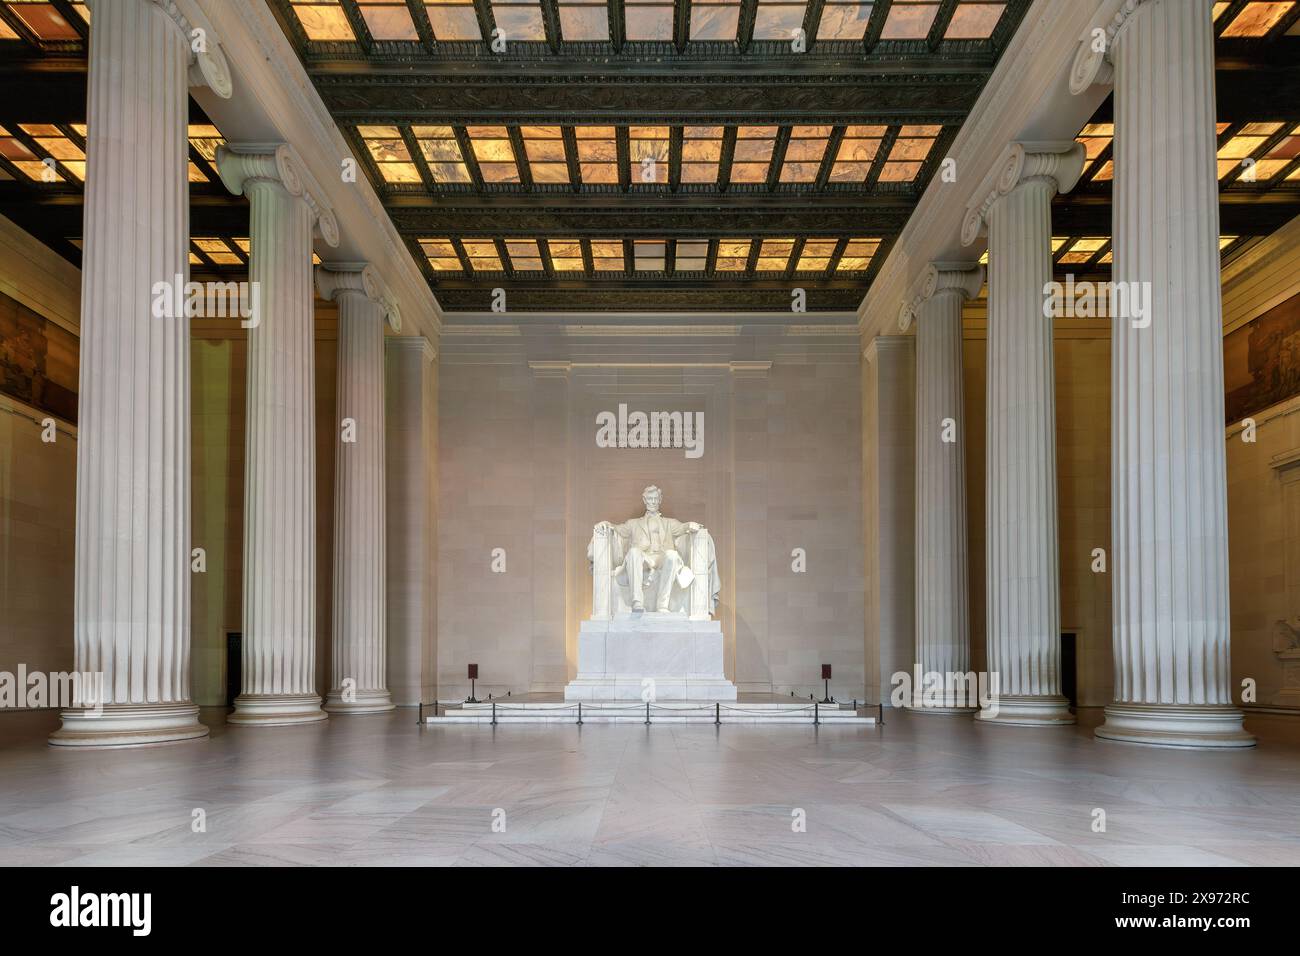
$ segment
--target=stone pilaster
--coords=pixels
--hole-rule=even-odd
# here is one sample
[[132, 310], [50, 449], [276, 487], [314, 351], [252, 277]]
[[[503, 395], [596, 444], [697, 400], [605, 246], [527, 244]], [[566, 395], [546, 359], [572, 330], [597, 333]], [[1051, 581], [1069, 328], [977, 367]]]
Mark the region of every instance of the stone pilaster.
[[248, 196], [250, 203], [250, 279], [255, 303], [248, 334], [247, 375], [243, 613], [243, 690], [228, 721], [237, 724], [287, 724], [325, 719], [314, 684], [316, 635], [315, 428], [312, 245], [314, 222], [329, 246], [338, 244], [337, 224], [319, 189], [295, 152], [285, 144], [220, 147], [217, 158], [221, 178], [231, 192]]
[[321, 297], [338, 303], [338, 339], [335, 442], [333, 625], [331, 688], [325, 699], [329, 713], [374, 713], [394, 709], [387, 683], [386, 596], [384, 321], [400, 329], [397, 305], [371, 265], [322, 265], [316, 269], [316, 284]]
[[1052, 281], [1050, 204], [1054, 194], [1071, 190], [1083, 169], [1083, 145], [1072, 142], [1012, 143], [978, 192], [983, 198], [968, 209], [962, 231], [963, 244], [972, 244], [985, 226], [989, 235], [987, 393], [986, 569], [988, 582], [987, 655], [991, 682], [997, 680], [998, 705], [980, 711], [980, 719], [1013, 724], [1052, 725], [1075, 722], [1060, 691], [1059, 553], [1055, 437], [1053, 322], [1045, 313], [1045, 287]]
[[[930, 265], [924, 275], [918, 297], [903, 311], [905, 325], [914, 317], [916, 328], [916, 615], [915, 664], [923, 683], [914, 687], [913, 707], [929, 713], [968, 714], [976, 710], [976, 687], [968, 695], [949, 682], [948, 674], [968, 674], [971, 661], [969, 615], [967, 520], [964, 461], [966, 436], [963, 405], [962, 305], [978, 295], [984, 279], [980, 265]], [[926, 692], [925, 675], [944, 675], [941, 690]]]
[[1114, 699], [1096, 736], [1134, 743], [1199, 748], [1249, 747], [1255, 744], [1233, 702], [1229, 658], [1230, 633], [1224, 428], [1224, 393], [1216, 147], [1213, 25], [1210, 4], [1167, 0], [1128, 0], [1108, 26], [1103, 50], [1085, 43], [1076, 58], [1070, 84], [1077, 94], [1094, 82], [1115, 83], [1113, 279], [1128, 302], [1145, 302], [1145, 314], [1133, 307], [1112, 318], [1112, 537]]
[[230, 74], [215, 37], [201, 56], [192, 54], [187, 24], [170, 3], [147, 0], [92, 2], [95, 25], [89, 40], [87, 173], [85, 186], [75, 546], [74, 659], [78, 673], [100, 675], [82, 686], [49, 743], [59, 746], [119, 747], [179, 741], [207, 736], [190, 695], [190, 333], [182, 302], [188, 275], [188, 85], [204, 81], [222, 98], [231, 94]]
[[403, 336], [387, 338], [386, 499], [388, 686], [397, 706], [412, 706], [431, 700], [436, 677], [434, 601], [435, 595], [433, 539], [436, 466], [431, 437], [436, 428], [436, 350], [424, 336]]

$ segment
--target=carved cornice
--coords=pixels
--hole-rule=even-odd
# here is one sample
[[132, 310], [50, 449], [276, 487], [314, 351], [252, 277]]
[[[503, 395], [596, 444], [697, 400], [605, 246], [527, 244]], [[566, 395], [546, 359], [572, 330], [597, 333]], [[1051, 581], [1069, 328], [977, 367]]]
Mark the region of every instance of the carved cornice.
[[338, 225], [332, 209], [324, 198], [324, 192], [302, 162], [296, 151], [288, 143], [274, 144], [228, 144], [218, 147], [216, 156], [218, 171], [223, 183], [230, 192], [236, 195], [245, 194], [249, 184], [259, 182], [272, 182], [284, 188], [290, 195], [303, 199], [311, 210], [326, 243], [333, 248], [339, 245]]
[[899, 329], [906, 332], [920, 312], [924, 303], [935, 296], [942, 294], [957, 294], [964, 300], [978, 297], [985, 279], [985, 271], [982, 265], [967, 263], [929, 263], [922, 274], [916, 294], [902, 306], [899, 318]]
[[895, 335], [883, 335], [874, 337], [863, 351], [862, 356], [867, 363], [873, 364], [882, 353], [901, 351], [909, 351], [914, 349], [915, 338], [909, 336]]
[[988, 213], [996, 202], [1023, 184], [1037, 180], [1049, 180], [1056, 192], [1064, 194], [1071, 191], [1081, 175], [1086, 157], [1085, 147], [1075, 140], [1040, 142], [1014, 142], [1008, 145], [999, 160], [981, 184], [974, 200], [969, 204], [962, 224], [961, 243], [968, 247], [979, 237], [987, 224]]
[[394, 332], [400, 332], [401, 326], [400, 310], [397, 301], [374, 267], [366, 263], [331, 263], [317, 266], [315, 273], [316, 287], [321, 297], [327, 300], [338, 300], [340, 296], [347, 294], [361, 295], [378, 305], [382, 309], [385, 320]]
[[[207, 86], [221, 99], [229, 99], [233, 92], [233, 85], [229, 64], [218, 40], [207, 27], [195, 28], [173, 0], [152, 0], [173, 21], [181, 33], [190, 52], [189, 82], [191, 86]], [[102, 0], [91, 0], [91, 11]]]
[[388, 337], [385, 341], [386, 349], [393, 351], [418, 351], [423, 355], [426, 361], [433, 361], [437, 359], [437, 350], [425, 336], [418, 335]]

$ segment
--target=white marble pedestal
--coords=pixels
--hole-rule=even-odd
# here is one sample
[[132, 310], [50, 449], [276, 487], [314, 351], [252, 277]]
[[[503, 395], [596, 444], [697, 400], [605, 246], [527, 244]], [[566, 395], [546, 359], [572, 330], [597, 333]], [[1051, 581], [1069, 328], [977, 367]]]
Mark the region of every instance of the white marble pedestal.
[[[610, 621], [582, 621], [578, 641], [578, 676], [565, 687], [566, 701], [643, 700], [645, 691], [653, 686], [651, 702], [677, 700], [735, 701], [738, 688], [724, 676], [723, 636], [719, 622], [691, 620], [684, 614], [667, 612], [616, 613]], [[654, 685], [643, 684], [649, 678]]]

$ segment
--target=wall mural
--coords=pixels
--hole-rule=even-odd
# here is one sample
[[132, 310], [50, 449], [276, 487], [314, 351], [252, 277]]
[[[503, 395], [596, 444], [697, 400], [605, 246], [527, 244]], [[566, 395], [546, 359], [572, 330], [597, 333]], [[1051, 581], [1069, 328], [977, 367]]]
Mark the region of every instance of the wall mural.
[[76, 336], [0, 292], [0, 392], [28, 405], [74, 424], [77, 416], [78, 342]]
[[1300, 294], [1294, 296], [1226, 336], [1224, 346], [1226, 405], [1226, 423], [1232, 424], [1300, 393]]

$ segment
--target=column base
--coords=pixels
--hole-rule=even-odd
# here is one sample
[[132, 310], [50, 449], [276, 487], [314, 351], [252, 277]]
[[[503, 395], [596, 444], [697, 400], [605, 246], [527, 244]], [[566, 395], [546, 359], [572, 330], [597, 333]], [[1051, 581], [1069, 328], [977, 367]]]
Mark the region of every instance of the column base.
[[1231, 705], [1177, 705], [1118, 703], [1105, 707], [1105, 722], [1094, 731], [1098, 738], [1145, 745], [1194, 749], [1222, 749], [1255, 747], [1255, 738], [1243, 729], [1243, 713]]
[[234, 725], [262, 725], [266, 726], [308, 723], [327, 719], [327, 714], [320, 708], [321, 698], [315, 694], [242, 694], [235, 699], [235, 711], [227, 717], [227, 723]]
[[996, 698], [996, 709], [981, 709], [976, 718], [987, 723], [1023, 726], [1063, 726], [1076, 724], [1076, 716], [1069, 711], [1069, 699], [1058, 695], [1002, 695]]
[[329, 714], [368, 714], [385, 712], [394, 710], [396, 706], [392, 701], [390, 690], [358, 690], [351, 693], [352, 701], [343, 701], [343, 690], [330, 690], [326, 696], [324, 708]]
[[210, 729], [198, 722], [199, 707], [189, 702], [148, 704], [105, 705], [100, 713], [87, 710], [67, 710], [60, 713], [62, 727], [50, 735], [48, 742], [51, 746], [108, 749], [169, 744], [207, 737]]

